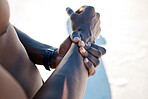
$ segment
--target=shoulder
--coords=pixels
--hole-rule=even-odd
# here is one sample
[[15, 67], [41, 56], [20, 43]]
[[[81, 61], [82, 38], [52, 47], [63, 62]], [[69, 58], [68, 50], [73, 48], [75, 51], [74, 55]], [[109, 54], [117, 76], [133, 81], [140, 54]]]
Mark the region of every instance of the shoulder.
[[9, 20], [10, 14], [9, 5], [7, 0], [0, 0], [0, 34], [1, 34], [6, 31], [6, 29], [9, 24]]

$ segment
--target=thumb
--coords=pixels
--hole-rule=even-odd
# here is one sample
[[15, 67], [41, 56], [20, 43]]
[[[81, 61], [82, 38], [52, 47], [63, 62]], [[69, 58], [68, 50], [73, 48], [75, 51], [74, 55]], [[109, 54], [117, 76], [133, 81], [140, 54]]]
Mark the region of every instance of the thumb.
[[74, 31], [70, 36], [70, 38], [73, 43], [77, 43], [81, 40], [80, 33], [78, 31]]

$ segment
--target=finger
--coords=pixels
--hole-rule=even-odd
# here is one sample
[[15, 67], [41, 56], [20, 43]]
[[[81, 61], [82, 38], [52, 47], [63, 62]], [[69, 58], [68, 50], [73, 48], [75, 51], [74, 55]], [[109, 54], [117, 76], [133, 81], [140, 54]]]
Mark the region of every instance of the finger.
[[93, 43], [91, 43], [91, 47], [92, 47], [100, 51], [101, 51], [102, 55], [106, 54], [106, 49], [103, 47], [97, 45]]
[[[97, 26], [100, 25], [100, 14], [98, 13], [95, 14], [95, 17], [93, 17], [93, 19], [92, 19], [92, 23], [91, 23], [91, 30], [93, 30], [95, 28], [95, 26]], [[98, 23], [99, 23], [99, 24]], [[97, 25], [98, 24], [98, 25]]]
[[69, 7], [67, 7], [66, 10], [68, 15], [70, 16], [75, 12]]
[[84, 47], [88, 53], [89, 53], [98, 59], [99, 59], [102, 55], [101, 51], [98, 50], [88, 45], [85, 45]]
[[85, 45], [84, 41], [79, 41], [78, 44], [79, 47], [84, 47]]
[[92, 21], [93, 19], [93, 24], [94, 26], [93, 27], [97, 24], [99, 23], [100, 25], [100, 15], [101, 14], [97, 13], [96, 12], [95, 17], [93, 17]]
[[100, 14], [98, 12], [94, 15], [98, 18], [100, 18]]
[[74, 13], [72, 13], [70, 17], [71, 21], [73, 21], [77, 19], [78, 18], [78, 14]]
[[84, 63], [88, 71], [88, 75], [89, 77], [95, 74], [96, 72], [94, 65], [86, 58], [84, 59]]
[[74, 31], [70, 36], [71, 41], [74, 43], [78, 43], [81, 39], [80, 35], [78, 31]]
[[95, 57], [89, 53], [82, 47], [80, 47], [79, 50], [81, 55], [84, 57], [89, 59], [96, 68], [100, 63], [99, 59]]
[[[97, 25], [98, 28], [95, 33], [96, 33], [94, 37], [95, 41], [99, 35], [101, 31], [100, 25]], [[92, 42], [95, 43], [95, 42], [96, 41]]]
[[81, 13], [84, 14], [89, 14], [93, 16], [95, 15], [95, 11], [94, 7], [90, 6], [87, 6], [83, 12]]
[[91, 75], [91, 76], [96, 74], [96, 67], [94, 71]]

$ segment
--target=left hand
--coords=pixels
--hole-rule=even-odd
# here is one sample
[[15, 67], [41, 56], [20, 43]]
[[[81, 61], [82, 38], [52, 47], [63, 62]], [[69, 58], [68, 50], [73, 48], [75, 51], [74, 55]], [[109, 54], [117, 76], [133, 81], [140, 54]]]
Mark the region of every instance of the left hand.
[[[100, 63], [100, 59], [102, 56], [103, 55], [106, 53], [106, 49], [93, 43], [88, 43], [90, 44], [85, 44], [85, 45], [86, 46], [82, 46], [80, 45], [84, 45], [84, 44], [78, 44], [80, 47], [79, 52], [80, 50], [80, 54], [84, 57], [84, 61], [85, 67], [86, 67], [88, 71], [88, 75], [89, 77], [95, 74], [96, 72], [96, 68]], [[82, 41], [78, 42], [81, 43], [85, 43]]]
[[[68, 14], [69, 14], [72, 22], [72, 29], [74, 30], [78, 30], [78, 31], [74, 31], [71, 36], [70, 36], [62, 43], [58, 49], [59, 50], [56, 50], [51, 59], [51, 68], [56, 68], [63, 58], [68, 51], [72, 43], [72, 42], [76, 43], [80, 42], [79, 43], [78, 45], [80, 46], [79, 50], [81, 55], [86, 59], [84, 59], [84, 63], [88, 71], [89, 76], [95, 74], [95, 67], [100, 63], [99, 58], [106, 53], [106, 52], [105, 48], [101, 47], [94, 44], [93, 44], [92, 43], [90, 47], [89, 45], [88, 47], [81, 39], [85, 41], [86, 42], [94, 42], [94, 41], [99, 34], [100, 32], [100, 22], [99, 17], [101, 16], [97, 13], [95, 13], [95, 11], [93, 7], [89, 6], [82, 7], [74, 13], [72, 9], [68, 8], [66, 9]], [[84, 34], [81, 34], [82, 32]], [[93, 45], [95, 45], [96, 46], [92, 46]], [[79, 31], [79, 33], [77, 32]], [[80, 36], [81, 35], [81, 38]]]
[[51, 68], [56, 68], [63, 58], [68, 51], [72, 43], [78, 43], [79, 48], [80, 46], [79, 51], [82, 56], [83, 58], [84, 56], [84, 63], [88, 71], [88, 75], [90, 76], [94, 75], [96, 71], [95, 68], [99, 65], [100, 61], [99, 62], [100, 57], [106, 53], [106, 52], [105, 48], [98, 46], [97, 45], [92, 43], [86, 44], [82, 41], [81, 42], [81, 38], [78, 32], [76, 31], [74, 31], [60, 46], [58, 49], [59, 50], [56, 50], [51, 58]]

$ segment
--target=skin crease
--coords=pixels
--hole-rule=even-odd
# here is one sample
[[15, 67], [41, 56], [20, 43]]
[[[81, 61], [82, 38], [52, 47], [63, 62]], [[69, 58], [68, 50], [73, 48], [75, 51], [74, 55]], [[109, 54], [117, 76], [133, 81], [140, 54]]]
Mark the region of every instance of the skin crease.
[[25, 94], [30, 98], [34, 96], [37, 91], [41, 87], [43, 83], [42, 84], [42, 79], [39, 72], [35, 66], [30, 60], [28, 56], [26, 51], [23, 46], [19, 40], [15, 31], [11, 24], [10, 24], [7, 29], [5, 34], [0, 37], [0, 63], [4, 68], [6, 70], [12, 75], [24, 90]]
[[[44, 51], [51, 46], [40, 44], [35, 42], [27, 46], [38, 44], [43, 47], [43, 49], [35, 48], [35, 53], [29, 55], [28, 53], [33, 53], [30, 51], [25, 49], [27, 45], [22, 43], [20, 41], [21, 39], [18, 33], [16, 34], [14, 27], [10, 24], [8, 27], [9, 19], [9, 9], [8, 4], [6, 0], [0, 0], [0, 53], [1, 51], [0, 56], [4, 58], [0, 58], [0, 64], [2, 64], [3, 68], [14, 77], [18, 84], [24, 91], [25, 95], [30, 99], [31, 98], [36, 94], [35, 98], [39, 98], [38, 95], [44, 99], [51, 97], [58, 99], [57, 96], [61, 99], [61, 97], [66, 97], [76, 99], [82, 98], [83, 96], [88, 75], [88, 70], [91, 71], [96, 70], [93, 68], [94, 69], [89, 69], [89, 67], [96, 67], [92, 64], [96, 63], [94, 59], [89, 59], [90, 55], [88, 54], [84, 56], [90, 60], [90, 61], [82, 63], [83, 59], [84, 61], [83, 55], [78, 47], [78, 45], [73, 43], [70, 40], [70, 36], [66, 39], [72, 43], [72, 46], [70, 43], [69, 50], [65, 51], [62, 46], [66, 44], [66, 43], [61, 44], [60, 49], [58, 49], [55, 53], [63, 55], [68, 51], [68, 53], [61, 62], [57, 64], [58, 66], [55, 71], [45, 84], [42, 86], [42, 79], [39, 73], [39, 72], [35, 66], [30, 60], [32, 56], [40, 55], [44, 55]], [[80, 28], [79, 29], [83, 31], [78, 31], [75, 36], [79, 34], [85, 42], [90, 41], [92, 41], [96, 38], [90, 38], [90, 36], [86, 35], [90, 29], [88, 31], [85, 27], [84, 29], [85, 24], [81, 23]], [[76, 60], [77, 58], [77, 63], [72, 65], [70, 69], [69, 67], [73, 61], [75, 63], [73, 60]], [[85, 26], [91, 26], [91, 22], [94, 19], [90, 17], [90, 22], [90, 23]], [[33, 62], [37, 62], [39, 61], [33, 58], [31, 59], [35, 61]], [[94, 51], [96, 51], [96, 52], [92, 54], [92, 55], [98, 52], [100, 49]], [[81, 14], [77, 19], [82, 18]], [[80, 93], [77, 92], [78, 88], [80, 89]], [[88, 12], [84, 10], [80, 12], [84, 11], [87, 13], [90, 11], [88, 9]], [[40, 60], [38, 64], [42, 64], [42, 60], [41, 62]], [[79, 80], [81, 76], [84, 79]], [[62, 96], [65, 94], [66, 95], [68, 92], [67, 96]], [[71, 85], [74, 85], [71, 87], [67, 87]], [[4, 94], [8, 96], [8, 93]], [[99, 55], [95, 58], [100, 57]], [[90, 72], [93, 73], [89, 75], [91, 75], [95, 72]], [[90, 49], [88, 51], [92, 52]], [[6, 15], [5, 17], [2, 15]], [[37, 56], [41, 58], [43, 57]], [[42, 54], [38, 53], [41, 52]], [[40, 90], [41, 85], [42, 87]], [[92, 7], [87, 7], [90, 8]], [[7, 26], [7, 31], [6, 29]], [[58, 85], [59, 87], [56, 86]], [[46, 93], [49, 92], [51, 93]]]

